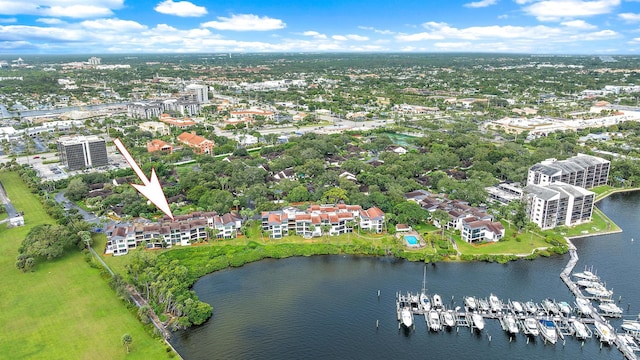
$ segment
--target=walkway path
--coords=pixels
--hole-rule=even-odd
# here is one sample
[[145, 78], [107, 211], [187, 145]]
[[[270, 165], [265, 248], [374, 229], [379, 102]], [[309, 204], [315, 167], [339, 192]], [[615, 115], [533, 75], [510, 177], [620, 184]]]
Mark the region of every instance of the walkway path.
[[17, 217], [18, 213], [14, 207], [11, 203], [9, 198], [8, 197], [2, 184], [1, 182], [0, 184], [0, 201], [4, 206], [7, 212], [9, 218]]

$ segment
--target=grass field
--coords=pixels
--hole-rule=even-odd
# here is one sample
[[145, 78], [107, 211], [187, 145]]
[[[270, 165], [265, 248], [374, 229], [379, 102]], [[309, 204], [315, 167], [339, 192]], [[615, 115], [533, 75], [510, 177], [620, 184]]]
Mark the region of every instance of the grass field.
[[[3, 326], [0, 342], [0, 357], [15, 359], [160, 359], [168, 357], [163, 342], [153, 338], [136, 318], [115, 295], [97, 269], [89, 267], [80, 252], [74, 252], [54, 261], [36, 265], [35, 272], [23, 273], [16, 269], [15, 264], [18, 247], [30, 228], [38, 224], [54, 222], [44, 211], [37, 198], [29, 192], [17, 174], [0, 172], [0, 179], [17, 210], [25, 212], [26, 227], [7, 229], [5, 225], [0, 225], [0, 270], [2, 277], [0, 288], [0, 322]], [[120, 338], [126, 333], [132, 334], [131, 353], [127, 355]]]

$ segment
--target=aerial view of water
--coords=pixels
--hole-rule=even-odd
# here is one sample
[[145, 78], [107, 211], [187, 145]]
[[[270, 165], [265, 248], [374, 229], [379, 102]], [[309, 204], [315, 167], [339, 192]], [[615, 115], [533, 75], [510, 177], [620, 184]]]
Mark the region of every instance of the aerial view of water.
[[[546, 344], [539, 338], [528, 343], [524, 335], [519, 334], [511, 341], [496, 320], [488, 320], [483, 333], [471, 333], [468, 328], [430, 333], [422, 317], [416, 316], [416, 330], [398, 329], [395, 310], [395, 292], [419, 291], [422, 286], [424, 264], [394, 259], [344, 256], [316, 256], [262, 261], [208, 275], [199, 280], [193, 287], [200, 299], [214, 305], [214, 315], [207, 323], [175, 334], [171, 342], [185, 359], [331, 359], [335, 358], [356, 359], [442, 358], [461, 359], [623, 359], [616, 347], [602, 347], [595, 337], [582, 343], [571, 337], [554, 345]], [[492, 293], [504, 300], [540, 301], [548, 297], [573, 303], [574, 298], [558, 276], [568, 261], [568, 255], [526, 261], [522, 260], [506, 264], [474, 263], [440, 263], [427, 266], [427, 292], [440, 294], [447, 306], [462, 306], [463, 297], [469, 295], [487, 297]], [[637, 283], [640, 270], [637, 264], [640, 247], [640, 193], [615, 194], [597, 205], [625, 231], [620, 233], [574, 240], [580, 259], [575, 271], [591, 266], [614, 293], [614, 298], [625, 311], [624, 318], [635, 318], [640, 311], [640, 288]], [[619, 329], [620, 319], [611, 322]]]

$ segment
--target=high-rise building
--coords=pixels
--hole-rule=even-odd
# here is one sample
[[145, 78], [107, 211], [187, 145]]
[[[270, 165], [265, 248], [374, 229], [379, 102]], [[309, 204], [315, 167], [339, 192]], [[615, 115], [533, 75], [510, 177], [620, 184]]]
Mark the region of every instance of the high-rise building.
[[527, 214], [530, 220], [539, 226], [543, 230], [549, 229], [562, 225], [571, 226], [591, 221], [592, 213], [595, 200], [595, 193], [580, 187], [560, 182], [555, 182], [549, 185], [528, 185], [523, 189], [526, 195], [527, 207]]
[[94, 56], [95, 57], [91, 57], [88, 59], [88, 63], [91, 65], [100, 65], [101, 63], [101, 58], [96, 57]]
[[202, 104], [207, 103], [209, 102], [208, 97], [208, 87], [207, 85], [195, 84], [191, 84], [186, 86], [186, 90], [191, 93], [194, 93], [198, 102]]
[[548, 159], [532, 166], [528, 172], [527, 185], [547, 185], [558, 181], [588, 189], [597, 186], [607, 184], [610, 167], [610, 161], [599, 157], [583, 154], [578, 155], [565, 160], [559, 161], [555, 159]]
[[69, 170], [78, 170], [87, 168], [104, 166], [108, 164], [108, 159], [105, 140], [93, 135], [91, 136], [65, 136], [61, 137], [57, 140], [57, 144], [60, 160]]

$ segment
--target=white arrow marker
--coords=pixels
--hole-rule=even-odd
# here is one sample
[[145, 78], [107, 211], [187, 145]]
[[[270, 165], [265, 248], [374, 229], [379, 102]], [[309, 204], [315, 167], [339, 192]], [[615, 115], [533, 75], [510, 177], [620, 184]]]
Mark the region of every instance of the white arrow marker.
[[135, 184], [131, 184], [138, 192], [152, 202], [156, 207], [162, 211], [174, 221], [174, 217], [168, 203], [154, 168], [152, 170], [150, 179], [148, 179], [131, 155], [119, 139], [114, 139], [114, 143], [120, 152], [133, 170], [143, 183], [143, 185]]

